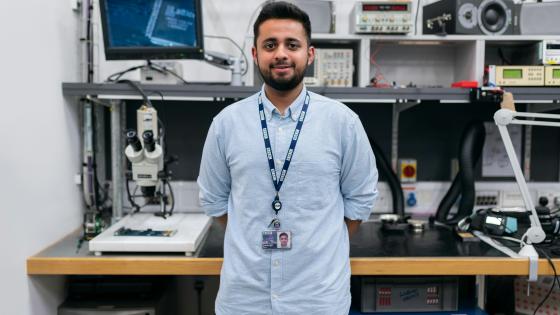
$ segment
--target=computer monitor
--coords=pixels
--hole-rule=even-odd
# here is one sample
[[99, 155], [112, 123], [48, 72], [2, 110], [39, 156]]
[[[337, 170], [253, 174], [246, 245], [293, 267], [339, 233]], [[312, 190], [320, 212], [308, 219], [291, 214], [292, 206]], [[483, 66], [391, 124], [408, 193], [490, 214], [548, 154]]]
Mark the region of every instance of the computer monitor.
[[106, 60], [139, 60], [162, 59], [204, 59], [203, 45], [202, 16], [200, 0], [100, 0], [100, 9], [105, 49]]

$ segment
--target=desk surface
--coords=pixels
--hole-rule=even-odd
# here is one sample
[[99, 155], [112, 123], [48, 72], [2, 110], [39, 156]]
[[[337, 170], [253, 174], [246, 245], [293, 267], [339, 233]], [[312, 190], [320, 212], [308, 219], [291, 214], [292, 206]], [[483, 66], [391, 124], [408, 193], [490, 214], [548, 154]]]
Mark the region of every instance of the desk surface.
[[[464, 243], [457, 241], [452, 231], [445, 227], [436, 226], [419, 233], [409, 231], [401, 232], [383, 232], [378, 223], [368, 222], [362, 224], [358, 232], [351, 240], [351, 266], [353, 275], [528, 275], [528, 261], [524, 259], [511, 259], [484, 243]], [[71, 234], [38, 254], [27, 259], [27, 274], [32, 275], [208, 275], [219, 275], [223, 258], [223, 241], [224, 229], [214, 221], [197, 257], [186, 257], [179, 254], [108, 254], [98, 257], [89, 252], [87, 242], [77, 251], [79, 232]], [[539, 274], [553, 274], [552, 268], [544, 258], [539, 260]], [[557, 270], [560, 270], [560, 259], [556, 258], [554, 262]]]

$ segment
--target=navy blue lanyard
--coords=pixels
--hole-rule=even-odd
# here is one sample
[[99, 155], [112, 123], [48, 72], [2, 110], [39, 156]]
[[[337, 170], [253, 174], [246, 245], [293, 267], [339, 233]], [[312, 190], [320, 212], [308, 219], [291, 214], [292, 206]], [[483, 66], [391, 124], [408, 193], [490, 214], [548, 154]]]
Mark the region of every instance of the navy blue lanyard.
[[286, 155], [280, 178], [277, 177], [271, 145], [266, 120], [262, 98], [262, 94], [259, 94], [258, 98], [259, 108], [262, 130], [265, 146], [267, 156], [272, 179], [276, 192], [276, 196], [272, 204], [273, 210], [277, 213], [281, 208], [281, 204], [279, 200], [279, 192], [284, 181], [299, 138], [310, 100], [309, 93], [306, 93], [305, 100], [296, 125], [292, 138], [291, 143]]

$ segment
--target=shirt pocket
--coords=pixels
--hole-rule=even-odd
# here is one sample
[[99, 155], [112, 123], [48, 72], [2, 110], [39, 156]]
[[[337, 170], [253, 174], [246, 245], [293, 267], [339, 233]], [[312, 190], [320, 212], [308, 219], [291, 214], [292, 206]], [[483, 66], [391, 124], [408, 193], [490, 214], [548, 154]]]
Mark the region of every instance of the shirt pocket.
[[340, 194], [340, 177], [339, 179], [340, 170], [335, 162], [323, 161], [321, 162], [293, 162], [294, 172], [294, 180], [295, 184], [292, 187], [296, 196], [296, 204], [301, 210], [314, 211], [326, 210]]

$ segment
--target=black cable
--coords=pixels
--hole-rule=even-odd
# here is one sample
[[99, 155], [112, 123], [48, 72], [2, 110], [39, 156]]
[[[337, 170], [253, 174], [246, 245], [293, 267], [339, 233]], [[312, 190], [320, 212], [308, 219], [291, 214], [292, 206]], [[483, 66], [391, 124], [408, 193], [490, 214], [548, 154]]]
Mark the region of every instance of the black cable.
[[[165, 142], [165, 126], [163, 122], [158, 115], [158, 123], [161, 127], [160, 134], [160, 138], [163, 137]], [[162, 103], [164, 101], [165, 101], [163, 93], [160, 91], [150, 91], [150, 94], [156, 94], [160, 95]]]
[[119, 80], [123, 75], [127, 73], [138, 69], [144, 67], [143, 65], [141, 66], [134, 66], [119, 72], [114, 73], [108, 76], [106, 80], [108, 82], [115, 82]]
[[169, 211], [169, 214], [172, 215], [175, 206], [175, 202], [173, 190], [171, 185], [169, 181], [166, 181], [166, 183], [169, 189], [170, 196], [172, 200], [171, 207]]
[[201, 280], [196, 280], [194, 286], [194, 288], [197, 292], [197, 302], [198, 314], [201, 315], [202, 315], [202, 292], [204, 289], [204, 282]]
[[544, 250], [535, 246], [535, 248], [541, 252], [546, 258], [548, 262], [552, 268], [554, 273], [554, 279], [552, 283], [551, 287], [546, 295], [536, 308], [533, 314], [534, 315], [536, 315], [539, 309], [546, 301], [550, 296], [553, 291], [556, 284], [558, 284], [560, 288], [560, 280], [558, 280], [558, 277], [557, 272], [555, 266], [550, 257]]
[[134, 209], [133, 213], [139, 212], [141, 208], [138, 204], [135, 203], [130, 192], [129, 182], [130, 182], [128, 178], [127, 177], [126, 183], [126, 187], [127, 197], [129, 202], [133, 208]]
[[421, 1], [419, 0], [417, 2], [416, 13], [414, 23], [415, 35], [419, 34], [418, 33], [417, 24], [418, 17], [418, 14], [420, 10]]
[[153, 94], [158, 94], [161, 98], [162, 103], [164, 101], [165, 101], [163, 93], [160, 91], [150, 91], [152, 95]]
[[87, 100], [93, 103], [94, 104], [103, 106], [107, 108], [111, 108], [111, 104], [106, 102], [101, 101], [90, 96], [86, 96], [86, 97], [80, 100], [84, 101]]
[[[167, 144], [166, 129], [165, 125], [161, 119], [159, 115], [158, 116], [158, 123], [160, 127], [159, 133], [160, 145], [162, 145], [163, 153], [163, 157], [167, 156]], [[162, 102], [165, 101], [163, 93], [160, 91], [151, 91], [151, 94], [157, 94], [161, 96]], [[160, 140], [163, 139], [162, 141]]]
[[[87, 171], [83, 173], [84, 181], [91, 181], [91, 189], [94, 195], [89, 199], [92, 205], [87, 207], [95, 211], [99, 208], [100, 200], [98, 188], [99, 188], [98, 181], [96, 180], [97, 174], [95, 155], [96, 149], [96, 143], [95, 112], [93, 104], [88, 100], [83, 100], [87, 106], [83, 108], [86, 110], [91, 111], [91, 124], [92, 128], [91, 133], [91, 148], [92, 152], [91, 157], [91, 161], [85, 162], [85, 161], [81, 164], [85, 167], [87, 167]], [[89, 134], [84, 126], [84, 135]], [[90, 180], [90, 166], [91, 168], [92, 177]], [[83, 153], [85, 156], [85, 147]], [[87, 193], [86, 196], [90, 196]]]
[[154, 107], [149, 99], [147, 95], [144, 91], [139, 84], [131, 80], [125, 79], [117, 81], [117, 83], [126, 83], [128, 84], [136, 90], [137, 90], [142, 97], [144, 101], [148, 106], [153, 108]]
[[164, 137], [164, 140], [165, 139], [164, 135], [165, 137], [165, 127], [162, 120], [158, 117], [158, 122], [161, 127], [160, 130], [160, 138], [163, 137]]
[[122, 76], [127, 73], [141, 68], [145, 67], [145, 65], [140, 65], [142, 66], [134, 66], [124, 70], [110, 75], [106, 80], [108, 82], [114, 82], [119, 81]]
[[110, 200], [112, 201], [112, 199], [109, 195], [109, 193], [107, 189], [106, 190], [104, 186], [102, 186], [99, 180], [97, 174], [97, 170], [95, 173], [95, 180], [97, 184], [97, 188], [100, 190], [101, 190], [103, 196], [102, 200], [101, 197], [99, 203], [102, 207], [108, 200]]
[[165, 67], [161, 67], [158, 65], [151, 63], [152, 62], [148, 60], [148, 64], [145, 66], [143, 67], [148, 67], [157, 71], [170, 74], [178, 79], [187, 85], [190, 84], [189, 82], [175, 72]]
[[76, 252], [74, 253], [78, 254], [85, 240], [85, 235], [84, 235], [78, 240], [76, 248]]
[[93, 83], [93, 56], [92, 33], [92, 13], [93, 5], [91, 1], [86, 2], [87, 7], [86, 38], [87, 60], [87, 83]]
[[393, 213], [399, 216], [399, 219], [404, 221], [406, 217], [405, 214], [404, 196], [402, 188], [397, 176], [393, 171], [390, 165], [391, 165], [388, 159], [383, 152], [378, 144], [374, 141], [372, 137], [369, 137], [369, 141], [373, 151], [376, 158], [376, 163], [380, 174], [384, 175], [391, 192], [392, 201], [393, 209]]
[[[86, 83], [93, 83], [93, 74], [94, 50], [92, 42], [93, 29], [92, 20], [93, 2], [89, 0], [83, 3], [86, 7], [86, 36], [85, 40], [86, 58]], [[97, 170], [95, 167], [95, 160], [93, 160], [94, 169], [93, 170], [94, 181], [92, 184], [93, 186], [95, 202], [93, 203], [94, 208], [99, 207], [99, 193], [98, 188], [100, 188], [99, 182], [97, 178]], [[92, 149], [93, 153], [92, 158], [95, 159], [95, 123], [94, 104], [91, 105], [92, 117]], [[83, 235], [78, 242], [76, 250], [76, 254], [79, 252], [86, 237], [85, 232], [85, 216], [84, 218], [84, 226]], [[106, 193], [102, 204], [103, 205], [108, 197]], [[95, 211], [99, 211], [99, 209], [94, 209]], [[90, 102], [87, 99], [86, 102]]]
[[[159, 115], [158, 116], [158, 123], [161, 127], [160, 130], [160, 134], [159, 138], [162, 139], [163, 139], [163, 155], [166, 156], [167, 148], [167, 138], [165, 137], [166, 133], [166, 128], [164, 124]], [[160, 91], [151, 91], [151, 94], [156, 94], [160, 95], [162, 102], [165, 101], [163, 93]]]
[[241, 47], [234, 41], [230, 38], [225, 36], [209, 35], [204, 35], [204, 37], [220, 39], [224, 39], [230, 41], [233, 45], [239, 49], [243, 57], [244, 61], [245, 64], [244, 69], [241, 75], [243, 76], [247, 73], [248, 69], [248, 60], [246, 55]]
[[[472, 121], [464, 129], [461, 136], [459, 148], [459, 161], [460, 169], [444, 197], [439, 204], [434, 218], [441, 223], [452, 225], [456, 224], [462, 219], [471, 215], [474, 206], [475, 196], [474, 180], [475, 181], [474, 169], [480, 158], [485, 140], [485, 131], [484, 124], [479, 121]], [[461, 196], [457, 213], [450, 218], [448, 218], [450, 212], [453, 205]]]
[[93, 154], [92, 158], [93, 166], [92, 164], [93, 174], [93, 182], [94, 180], [93, 186], [96, 203], [97, 210], [106, 200], [103, 201], [103, 203], [100, 203], [99, 189], [100, 187], [97, 173], [98, 173], [96, 161], [96, 156], [95, 152], [97, 152], [97, 145], [96, 147], [97, 139], [96, 124], [97, 122], [96, 113], [94, 104], [91, 104], [92, 134], [92, 150]]
[[175, 72], [165, 67], [161, 69], [165, 70], [163, 71], [170, 74], [178, 79], [186, 85], [190, 84], [189, 82], [182, 77], [180, 76]]
[[[160, 130], [160, 139], [163, 139], [163, 156], [166, 156], [167, 148], [167, 139], [165, 136], [165, 126], [163, 122], [158, 115], [158, 122], [161, 127]], [[163, 185], [167, 184], [170, 192], [170, 197], [172, 198], [172, 202], [171, 207], [168, 213], [172, 216], [175, 205], [175, 201], [173, 193], [173, 190], [169, 182], [170, 181], [165, 180]], [[162, 93], [159, 91], [153, 91], [153, 93], [156, 93], [160, 95], [162, 99], [162, 101], [164, 101], [164, 97]], [[167, 167], [165, 164], [164, 169], [164, 170], [167, 175]]]
[[147, 68], [155, 70], [162, 73], [166, 73], [171, 75], [175, 77], [185, 84], [191, 84], [175, 72], [165, 67], [160, 67], [159, 65], [155, 64], [148, 60], [146, 65], [133, 66], [122, 71], [114, 73], [107, 77], [106, 82], [117, 82], [121, 81], [121, 77], [127, 73], [134, 71], [138, 69], [142, 69]]
[[162, 103], [164, 101], [165, 101], [163, 93], [160, 91], [150, 91], [150, 94], [158, 94], [161, 98]]
[[[163, 122], [159, 116], [158, 114], [158, 123], [160, 124], [162, 132], [159, 134], [163, 137], [165, 134], [165, 124], [164, 126]], [[151, 91], [151, 94], [157, 94], [161, 97], [161, 101], [164, 102], [165, 100], [164, 96], [163, 98], [163, 93], [160, 92], [162, 91]]]
[[498, 48], [498, 54], [502, 62], [502, 64], [511, 65], [512, 63], [511, 61], [506, 58], [503, 52], [502, 48]]

